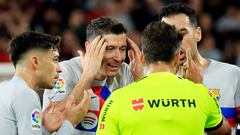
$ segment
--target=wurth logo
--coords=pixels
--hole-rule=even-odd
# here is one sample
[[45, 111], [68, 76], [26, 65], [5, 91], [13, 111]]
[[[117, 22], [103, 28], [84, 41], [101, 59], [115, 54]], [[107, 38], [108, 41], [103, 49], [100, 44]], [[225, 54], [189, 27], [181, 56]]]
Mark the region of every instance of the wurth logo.
[[132, 106], [135, 111], [141, 111], [144, 107], [144, 100], [145, 99], [142, 98], [138, 99], [132, 100]]

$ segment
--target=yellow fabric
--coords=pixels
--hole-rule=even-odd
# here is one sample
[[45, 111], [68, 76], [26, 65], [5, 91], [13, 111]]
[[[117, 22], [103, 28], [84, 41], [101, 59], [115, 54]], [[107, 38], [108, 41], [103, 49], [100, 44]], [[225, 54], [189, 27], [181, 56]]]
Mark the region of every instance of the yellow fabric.
[[188, 80], [179, 78], [173, 74], [166, 72], [160, 72], [156, 73], [152, 73], [138, 81], [131, 84], [112, 93], [105, 103], [100, 114], [99, 123], [97, 131], [97, 135], [173, 135], [204, 135], [204, 128], [212, 128], [217, 126], [222, 120], [222, 115], [217, 102], [210, 96], [207, 88], [200, 84], [196, 84]]

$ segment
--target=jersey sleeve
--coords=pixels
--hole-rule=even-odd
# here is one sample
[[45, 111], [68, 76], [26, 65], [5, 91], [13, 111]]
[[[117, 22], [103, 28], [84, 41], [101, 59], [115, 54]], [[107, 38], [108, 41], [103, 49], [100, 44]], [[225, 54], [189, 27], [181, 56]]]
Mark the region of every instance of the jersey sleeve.
[[60, 128], [58, 130], [56, 134], [57, 135], [71, 135], [73, 132], [74, 128], [70, 122], [66, 120], [62, 123], [62, 124]]
[[207, 88], [202, 85], [199, 85], [203, 92], [204, 103], [205, 107], [204, 108], [206, 111], [207, 119], [205, 125], [205, 129], [206, 131], [210, 131], [218, 128], [222, 125], [223, 118], [220, 107], [216, 98], [212, 97], [210, 92], [209, 92]]
[[240, 132], [240, 69], [236, 70], [238, 71], [237, 74], [237, 80], [236, 78], [237, 83], [235, 95], [235, 99], [236, 109], [236, 114], [237, 128], [238, 132]]
[[104, 104], [102, 109], [101, 110], [99, 120], [97, 131], [96, 135], [108, 135], [112, 134], [117, 135], [119, 134], [118, 122], [119, 106], [117, 101], [115, 97], [115, 92], [113, 92]]
[[42, 116], [39, 98], [37, 97], [38, 95], [33, 91], [28, 89], [24, 91], [19, 89], [13, 99], [11, 106], [14, 114], [16, 118], [17, 129], [18, 135], [42, 135]]
[[[74, 128], [71, 123], [67, 120], [64, 120], [64, 121], [61, 126], [57, 131], [57, 132], [54, 133], [54, 135], [72, 135], [73, 134]], [[51, 133], [49, 133], [47, 129], [43, 126], [42, 125], [42, 129], [43, 135], [51, 135]]]
[[124, 78], [128, 79], [126, 80], [127, 84], [125, 86], [128, 84], [129, 84], [135, 81], [134, 80], [134, 79], [130, 69], [129, 65], [128, 65], [125, 63], [124, 62], [125, 66], [125, 70], [124, 74], [125, 72], [125, 77]]

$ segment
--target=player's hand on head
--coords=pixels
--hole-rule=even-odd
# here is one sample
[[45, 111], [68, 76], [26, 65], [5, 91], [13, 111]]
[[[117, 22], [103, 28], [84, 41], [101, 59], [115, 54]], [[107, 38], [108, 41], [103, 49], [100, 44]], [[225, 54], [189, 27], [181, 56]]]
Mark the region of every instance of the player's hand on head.
[[134, 78], [134, 80], [140, 79], [144, 74], [143, 65], [140, 60], [140, 58], [142, 54], [142, 53], [137, 44], [129, 38], [127, 38], [127, 42], [128, 42], [131, 48], [128, 52], [128, 56], [130, 61], [130, 69], [132, 74]]
[[101, 65], [105, 51], [107, 44], [106, 40], [101, 36], [97, 36], [96, 39], [95, 37], [91, 43], [87, 42], [86, 43], [85, 45], [86, 51], [85, 53], [80, 50], [78, 52], [80, 56], [80, 61], [83, 68], [83, 73], [85, 73], [90, 77], [94, 78], [97, 74], [101, 66]]

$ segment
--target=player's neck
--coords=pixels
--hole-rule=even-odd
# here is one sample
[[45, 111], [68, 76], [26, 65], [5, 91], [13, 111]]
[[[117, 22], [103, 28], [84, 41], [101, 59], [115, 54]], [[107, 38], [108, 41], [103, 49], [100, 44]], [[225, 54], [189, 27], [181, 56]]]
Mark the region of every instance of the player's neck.
[[200, 67], [202, 68], [200, 69], [204, 69], [203, 70], [207, 68], [209, 64], [209, 61], [205, 58], [203, 58], [199, 53], [195, 53], [197, 54], [193, 57], [194, 62]]
[[15, 75], [23, 79], [28, 86], [29, 87], [34, 90], [38, 89], [35, 84], [34, 81], [35, 83], [34, 76], [31, 71], [25, 68], [16, 68], [16, 70]]
[[168, 63], [160, 61], [157, 61], [159, 62], [148, 64], [147, 67], [147, 74], [151, 73], [160, 72], [168, 72], [175, 73], [175, 67], [171, 64], [173, 63]]

